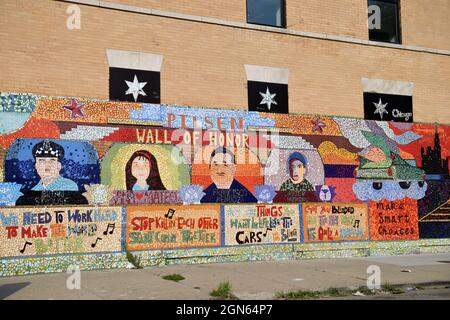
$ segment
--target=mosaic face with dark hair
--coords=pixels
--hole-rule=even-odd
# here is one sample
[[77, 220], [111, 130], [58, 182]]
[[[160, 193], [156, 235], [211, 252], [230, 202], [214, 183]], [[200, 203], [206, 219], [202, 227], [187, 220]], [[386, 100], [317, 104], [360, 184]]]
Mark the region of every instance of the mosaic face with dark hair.
[[203, 203], [252, 203], [258, 201], [248, 189], [235, 179], [236, 167], [234, 155], [231, 151], [223, 147], [219, 147], [212, 152], [209, 165], [210, 176], [213, 183], [204, 190], [205, 194], [201, 201]]
[[133, 154], [127, 163], [125, 169], [126, 180], [126, 184], [127, 190], [139, 191], [156, 190], [167, 190], [161, 180], [156, 159], [150, 152], [144, 150], [140, 150], [133, 153]]
[[236, 166], [234, 162], [234, 156], [228, 149], [222, 148], [218, 148], [212, 152], [209, 166], [210, 174], [212, 180], [218, 189], [228, 189], [232, 183], [235, 175], [236, 170]]

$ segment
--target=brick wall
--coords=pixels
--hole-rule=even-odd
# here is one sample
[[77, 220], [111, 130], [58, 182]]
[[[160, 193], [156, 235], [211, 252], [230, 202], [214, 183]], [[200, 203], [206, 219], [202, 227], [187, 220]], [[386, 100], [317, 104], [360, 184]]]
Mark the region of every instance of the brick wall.
[[[368, 38], [366, 18], [367, 14], [367, 5], [365, 1], [357, 0], [349, 0], [327, 1], [326, 2], [314, 0], [286, 0], [286, 12], [287, 28], [291, 28], [303, 31], [352, 36], [362, 38]], [[246, 22], [246, 0], [233, 0], [229, 1], [209, 0], [205, 6], [205, 1], [201, 0], [170, 0], [166, 1], [146, 0], [110, 0], [110, 2], [168, 11], [193, 15], [212, 17], [227, 20], [242, 22]]]
[[[81, 5], [81, 30], [70, 30], [66, 29], [67, 3], [45, 0], [36, 1], [14, 0], [3, 0], [0, 15], [0, 91], [29, 92], [51, 95], [108, 98], [108, 65], [106, 57], [106, 48], [164, 54], [161, 72], [161, 99], [162, 103], [246, 109], [247, 103], [245, 64], [263, 65], [290, 69], [289, 86], [290, 112], [328, 114], [363, 117], [363, 103], [361, 77], [414, 82], [414, 121], [443, 122], [449, 118], [450, 89], [450, 56], [324, 40], [253, 30], [235, 28]], [[340, 21], [345, 24], [337, 28], [337, 33], [360, 37], [367, 32], [360, 28], [352, 32], [352, 23]], [[200, 1], [193, 1], [192, 7], [180, 5], [186, 1], [171, 1], [179, 9], [193, 10]], [[312, 26], [316, 19], [302, 12], [303, 24]], [[231, 13], [228, 19], [234, 20], [245, 19], [245, 14]], [[244, 1], [230, 1], [232, 8], [245, 7]], [[296, 8], [288, 16], [288, 26], [295, 22]], [[320, 32], [327, 32], [328, 24], [316, 25]], [[226, 11], [213, 10], [216, 17], [225, 17]], [[308, 12], [321, 11], [310, 2]], [[126, 4], [143, 5], [143, 1], [133, 0]], [[206, 15], [209, 9], [203, 8], [199, 15]], [[350, 16], [358, 20], [354, 11]], [[154, 1], [144, 1], [151, 6]]]
[[450, 0], [403, 0], [401, 3], [401, 22], [403, 43], [413, 45], [450, 50], [450, 38], [449, 34], [450, 30]]
[[154, 9], [192, 15], [202, 16], [227, 20], [246, 22], [246, 0], [229, 0], [225, 1], [217, 0], [163, 0], [165, 1], [157, 0], [108, 0], [108, 2]]
[[[346, 36], [362, 39], [368, 39], [367, 20], [367, 0], [331, 0], [327, 1], [307, 0], [286, 0], [286, 12], [287, 28], [304, 31]], [[401, 0], [401, 25], [403, 36], [403, 44], [407, 45], [420, 46], [450, 50], [450, 38], [448, 34], [450, 27], [450, 4], [448, 0]], [[108, 2], [194, 15], [210, 17], [241, 22], [246, 22], [246, 0], [232, 0], [224, 2], [219, 0], [209, 0], [206, 5], [204, 0], [168, 0], [164, 1], [150, 0], [108, 0]]]
[[349, 36], [362, 39], [368, 39], [367, 18], [367, 2], [360, 0], [349, 0], [327, 1], [307, 0], [303, 1], [287, 0], [286, 3], [287, 23], [287, 27], [297, 30], [337, 35]]

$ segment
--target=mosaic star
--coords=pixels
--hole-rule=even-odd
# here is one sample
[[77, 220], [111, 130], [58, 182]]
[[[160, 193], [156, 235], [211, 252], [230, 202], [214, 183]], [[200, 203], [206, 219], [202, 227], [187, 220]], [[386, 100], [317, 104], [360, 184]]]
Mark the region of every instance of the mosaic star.
[[268, 108], [269, 111], [270, 109], [272, 104], [277, 105], [277, 103], [274, 99], [274, 96], [275, 98], [276, 94], [271, 94], [268, 87], [266, 89], [266, 93], [259, 92], [259, 93], [263, 98], [260, 104], [266, 104]]
[[323, 128], [327, 126], [326, 125], [325, 123], [321, 121], [319, 117], [318, 117], [313, 120], [310, 122], [314, 125], [312, 129], [313, 132], [318, 131], [321, 133], [323, 133]]
[[129, 81], [125, 81], [128, 87], [128, 89], [125, 94], [128, 95], [128, 94], [132, 94], [134, 98], [135, 102], [136, 102], [139, 95], [147, 96], [145, 95], [147, 94], [143, 91], [143, 87], [148, 83], [146, 82], [139, 82], [136, 75], [134, 75], [134, 79], [133, 82]]
[[381, 98], [380, 99], [378, 103], [373, 102], [374, 106], [375, 104], [376, 109], [374, 113], [375, 114], [379, 113], [380, 115], [381, 120], [383, 119], [383, 115], [384, 113], [388, 114], [386, 107], [388, 103], [383, 104]]
[[70, 113], [71, 118], [77, 118], [77, 117], [81, 118], [85, 117], [84, 111], [81, 109], [86, 105], [83, 103], [78, 103], [76, 99], [71, 99], [69, 104], [68, 105], [64, 105], [63, 108], [69, 111]]

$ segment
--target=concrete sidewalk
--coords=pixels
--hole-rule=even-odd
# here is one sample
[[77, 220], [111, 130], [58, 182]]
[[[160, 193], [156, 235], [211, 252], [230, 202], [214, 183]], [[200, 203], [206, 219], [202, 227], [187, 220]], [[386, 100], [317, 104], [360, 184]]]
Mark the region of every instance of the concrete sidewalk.
[[[378, 257], [373, 257], [284, 261], [274, 261], [194, 265], [184, 265], [153, 267], [141, 269], [92, 271], [81, 272], [81, 290], [68, 290], [66, 284], [69, 274], [64, 273], [0, 278], [0, 299], [190, 299], [201, 300], [210, 299], [209, 293], [225, 280], [229, 280], [233, 287], [233, 293], [241, 299], [273, 299], [276, 292], [303, 289], [327, 289], [331, 287], [357, 287], [366, 285], [367, 267], [375, 264], [381, 268], [381, 283], [400, 284], [418, 284], [450, 281], [450, 253], [446, 254], [430, 254]], [[177, 273], [186, 278], [179, 282], [164, 280], [162, 276]]]

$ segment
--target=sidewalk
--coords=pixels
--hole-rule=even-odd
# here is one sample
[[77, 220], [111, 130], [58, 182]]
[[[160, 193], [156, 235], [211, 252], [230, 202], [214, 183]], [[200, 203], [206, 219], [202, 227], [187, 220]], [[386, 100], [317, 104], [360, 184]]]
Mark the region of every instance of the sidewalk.
[[[190, 299], [201, 300], [210, 299], [209, 293], [222, 281], [229, 280], [233, 287], [233, 293], [241, 299], [272, 299], [277, 291], [286, 291], [302, 289], [320, 290], [332, 287], [354, 287], [365, 286], [368, 275], [366, 271], [369, 265], [378, 265], [381, 270], [381, 284], [413, 284], [443, 282], [450, 282], [450, 253], [445, 254], [430, 254], [378, 257], [278, 261], [192, 265], [184, 265], [153, 267], [142, 269], [92, 271], [81, 272], [81, 290], [68, 290], [66, 284], [69, 274], [64, 273], [0, 278], [0, 299]], [[186, 278], [179, 282], [164, 280], [162, 276], [176, 273]]]

